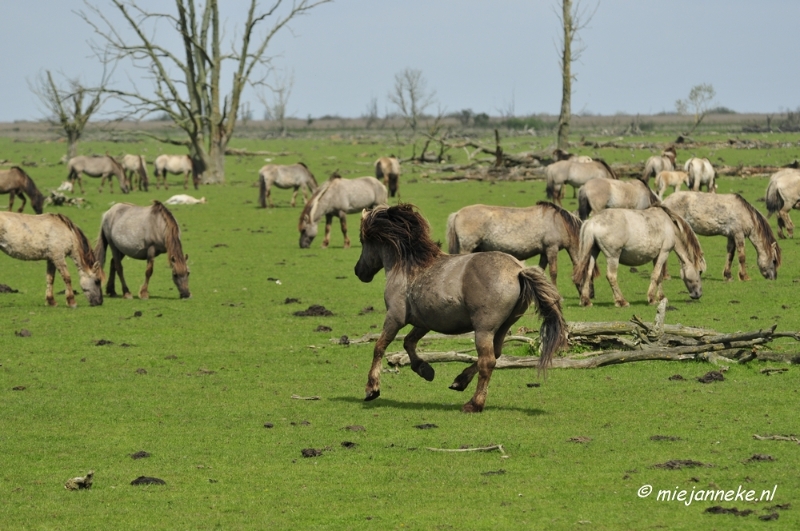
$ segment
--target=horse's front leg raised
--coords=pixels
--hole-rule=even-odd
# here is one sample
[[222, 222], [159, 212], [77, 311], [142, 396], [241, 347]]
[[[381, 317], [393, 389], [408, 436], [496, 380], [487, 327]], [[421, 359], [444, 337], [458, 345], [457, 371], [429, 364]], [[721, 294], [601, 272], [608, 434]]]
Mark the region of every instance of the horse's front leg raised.
[[494, 344], [494, 338], [492, 332], [476, 332], [475, 339], [478, 356], [477, 366], [478, 380], [475, 393], [469, 402], [462, 407], [462, 412], [468, 413], [479, 412], [483, 411], [488, 390], [489, 381], [496, 363]]
[[347, 215], [345, 211], [340, 211], [338, 215], [339, 215], [341, 228], [343, 234], [344, 240], [344, 249], [350, 248], [351, 244], [350, 240], [347, 235]]
[[[612, 290], [615, 302], [615, 306], [620, 307], [626, 307], [630, 305], [625, 299], [619, 287], [617, 279], [617, 275], [619, 264], [619, 258], [607, 257], [607, 271], [606, 276]], [[660, 274], [660, 267], [659, 269], [659, 276]], [[651, 289], [652, 287], [652, 281], [651, 283]], [[648, 297], [650, 292], [648, 291]]]
[[149, 299], [149, 293], [148, 291], [149, 281], [152, 275], [153, 271], [155, 255], [155, 249], [151, 246], [148, 250], [146, 271], [145, 272], [145, 282], [141, 287], [139, 293], [139, 298], [143, 300]]
[[417, 344], [422, 337], [431, 330], [415, 326], [411, 331], [404, 339], [404, 349], [409, 355], [412, 370], [427, 381], [433, 381], [435, 375], [435, 371], [427, 362], [423, 360], [417, 355], [416, 348]]
[[375, 345], [373, 355], [373, 360], [368, 375], [368, 380], [365, 391], [365, 401], [370, 401], [380, 397], [380, 383], [381, 365], [387, 346], [393, 341], [402, 325], [387, 315], [384, 324], [382, 332]]

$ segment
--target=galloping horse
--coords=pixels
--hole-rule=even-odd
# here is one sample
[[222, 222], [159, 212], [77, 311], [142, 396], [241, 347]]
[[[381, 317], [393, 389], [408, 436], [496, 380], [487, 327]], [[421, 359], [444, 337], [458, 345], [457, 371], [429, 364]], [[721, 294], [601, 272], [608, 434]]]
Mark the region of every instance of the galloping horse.
[[134, 177], [138, 176], [138, 191], [148, 191], [149, 180], [146, 168], [146, 162], [143, 156], [139, 155], [125, 154], [121, 160], [121, 164], [126, 173], [126, 177], [131, 188], [133, 188]]
[[606, 179], [594, 179], [587, 182], [580, 190], [578, 195], [579, 209], [579, 216], [581, 220], [586, 220], [592, 212], [596, 213], [609, 208], [623, 208], [643, 210], [659, 203], [659, 199], [644, 182], [639, 180], [621, 181]]
[[665, 264], [671, 250], [675, 251], [681, 263], [681, 276], [691, 298], [696, 299], [702, 297], [701, 273], [707, 268], [698, 239], [687, 222], [664, 206], [656, 206], [645, 210], [611, 209], [602, 211], [583, 223], [581, 232], [580, 260], [575, 270], [574, 283], [581, 286], [581, 306], [592, 306], [590, 299], [593, 291], [593, 273], [598, 255], [602, 252], [607, 260], [607, 279], [612, 289], [616, 307], [629, 306], [622, 293], [617, 282], [617, 272], [619, 265], [639, 266], [651, 261], [655, 264], [646, 298], [650, 304], [655, 304], [664, 297], [662, 285]]
[[109, 155], [95, 157], [79, 156], [71, 158], [68, 162], [68, 179], [71, 183], [77, 180], [82, 194], [84, 192], [82, 181], [81, 174], [85, 174], [91, 177], [97, 177], [101, 178], [101, 183], [99, 189], [101, 193], [106, 180], [108, 179], [111, 194], [113, 191], [113, 182], [111, 178], [112, 175], [116, 176], [122, 193], [127, 194], [129, 190], [124, 170], [118, 161]]
[[377, 160], [375, 164], [375, 176], [378, 180], [382, 180], [384, 184], [387, 188], [391, 197], [395, 197], [399, 187], [400, 162], [393, 154], [388, 157], [382, 157]]
[[16, 194], [20, 197], [22, 204], [17, 212], [22, 212], [27, 202], [25, 195], [26, 194], [30, 197], [32, 209], [38, 214], [42, 214], [44, 197], [28, 174], [18, 166], [14, 166], [8, 170], [0, 170], [0, 194], [9, 194], [9, 205], [8, 210], [12, 211]]
[[684, 170], [688, 175], [688, 187], [694, 191], [699, 191], [701, 186], [705, 185], [707, 192], [716, 193], [715, 175], [715, 171], [709, 160], [704, 158], [691, 157], [684, 165]]
[[779, 238], [785, 238], [784, 231], [785, 227], [789, 237], [793, 239], [794, 225], [789, 215], [789, 210], [800, 208], [800, 170], [787, 168], [780, 170], [771, 176], [766, 192], [765, 200], [769, 216], [777, 212], [778, 234]]
[[294, 207], [296, 203], [296, 198], [299, 189], [303, 188], [303, 194], [304, 204], [307, 203], [307, 190], [312, 194], [317, 190], [318, 186], [316, 179], [304, 163], [300, 162], [293, 165], [277, 165], [269, 164], [262, 167], [259, 171], [259, 203], [262, 208], [267, 208], [267, 201], [270, 207], [274, 206], [271, 199], [271, 188], [273, 185], [283, 189], [293, 188], [294, 191], [291, 200], [291, 206]]
[[655, 184], [657, 191], [657, 195], [659, 199], [663, 199], [663, 195], [668, 186], [672, 186], [674, 192], [679, 191], [682, 184], [688, 184], [688, 175], [685, 171], [661, 171], [656, 175]]
[[448, 217], [447, 228], [448, 252], [452, 254], [465, 254], [475, 252], [502, 251], [522, 261], [540, 254], [539, 267], [545, 269], [549, 264], [549, 272], [552, 283], [556, 286], [558, 269], [557, 260], [559, 250], [566, 249], [573, 265], [577, 263], [579, 246], [580, 220], [562, 208], [548, 202], [538, 202], [535, 206], [519, 208], [481, 205], [473, 205], [462, 208]]
[[187, 264], [188, 256], [183, 254], [179, 227], [171, 212], [160, 202], [154, 200], [152, 205], [146, 207], [123, 203], [116, 204], [103, 214], [100, 231], [95, 251], [101, 267], [105, 264], [106, 248], [110, 245], [112, 256], [106, 292], [109, 296], [116, 297], [115, 282], [115, 274], [119, 275], [124, 298], [133, 298], [123, 275], [122, 259], [126, 256], [140, 260], [147, 260], [145, 281], [139, 292], [139, 299], [149, 299], [148, 284], [152, 274], [155, 257], [166, 252], [173, 272], [172, 277], [182, 299], [191, 297], [188, 285], [189, 270]]
[[188, 182], [189, 174], [191, 173], [194, 187], [197, 191], [199, 183], [197, 165], [189, 155], [180, 155], [162, 154], [157, 157], [154, 162], [154, 172], [156, 180], [156, 187], [159, 188], [159, 178], [164, 186], [165, 190], [168, 189], [167, 176], [167, 172], [177, 175], [184, 174], [184, 189], [188, 189]]
[[101, 305], [103, 301], [101, 286], [102, 270], [84, 233], [68, 218], [61, 214], [45, 214], [36, 216], [24, 214], [0, 212], [0, 250], [13, 258], [24, 260], [47, 260], [46, 289], [46, 301], [49, 306], [56, 306], [53, 289], [53, 283], [56, 270], [60, 273], [66, 287], [66, 298], [68, 306], [73, 308], [77, 306], [66, 261], [68, 255], [77, 266], [80, 278], [79, 283], [91, 306]]
[[645, 164], [644, 170], [642, 176], [638, 178], [647, 184], [649, 181], [651, 174], [656, 176], [662, 171], [671, 171], [675, 169], [676, 151], [674, 147], [670, 146], [663, 151], [661, 155], [649, 157]]
[[298, 226], [300, 237], [299, 244], [301, 248], [308, 248], [318, 232], [318, 223], [322, 216], [326, 217], [325, 234], [322, 244], [323, 249], [329, 246], [331, 226], [334, 215], [339, 216], [341, 228], [344, 238], [344, 248], [350, 248], [350, 240], [347, 235], [346, 214], [359, 212], [363, 209], [386, 204], [387, 194], [386, 187], [376, 179], [372, 177], [362, 177], [354, 179], [342, 179], [336, 172], [311, 197], [301, 214]]
[[435, 376], [434, 369], [417, 355], [416, 344], [431, 330], [446, 334], [457, 334], [474, 331], [478, 360], [459, 375], [449, 388], [464, 391], [477, 373], [479, 377], [474, 395], [462, 408], [462, 412], [481, 412], [484, 408], [489, 382], [497, 359], [501, 356], [504, 338], [509, 329], [526, 311], [533, 301], [543, 320], [540, 331], [542, 349], [539, 364], [539, 371], [545, 371], [554, 353], [566, 344], [566, 328], [561, 309], [559, 293], [539, 268], [528, 268], [507, 253], [489, 252], [464, 255], [445, 255], [431, 238], [429, 225], [411, 205], [402, 204], [392, 207], [381, 206], [362, 213], [361, 232], [362, 251], [354, 272], [362, 282], [370, 282], [381, 269], [385, 269], [386, 283], [384, 298], [387, 309], [381, 334], [375, 345], [372, 364], [368, 374], [365, 401], [380, 397], [381, 361], [388, 346], [402, 327], [410, 323], [413, 327], [404, 340], [404, 348], [410, 357], [412, 370], [430, 382]]
[[575, 162], [571, 159], [556, 162], [547, 166], [545, 172], [547, 181], [546, 188], [546, 196], [560, 207], [564, 184], [569, 184], [576, 189], [582, 186], [591, 179], [600, 178], [617, 179], [616, 174], [604, 160], [598, 160], [587, 162]]
[[760, 272], [765, 279], [773, 280], [777, 279], [777, 270], [781, 263], [781, 251], [766, 218], [739, 194], [712, 194], [701, 192], [676, 192], [664, 200], [663, 204], [680, 216], [690, 225], [696, 234], [707, 236], [720, 235], [727, 237], [727, 257], [723, 274], [724, 280], [731, 280], [731, 266], [735, 250], [738, 254], [739, 264], [739, 280], [750, 280], [746, 270], [744, 241], [747, 237], [754, 246], [758, 256], [757, 261]]

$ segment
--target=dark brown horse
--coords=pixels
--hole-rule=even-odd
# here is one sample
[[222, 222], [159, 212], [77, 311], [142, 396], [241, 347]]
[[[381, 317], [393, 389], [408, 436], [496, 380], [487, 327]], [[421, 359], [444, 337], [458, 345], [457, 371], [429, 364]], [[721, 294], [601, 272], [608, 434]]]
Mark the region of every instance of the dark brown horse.
[[15, 196], [19, 196], [22, 202], [18, 212], [22, 212], [27, 202], [25, 195], [26, 194], [30, 197], [32, 209], [38, 214], [43, 213], [43, 205], [44, 197], [28, 174], [18, 166], [14, 166], [8, 170], [0, 170], [0, 194], [10, 194], [8, 211], [13, 209]]
[[477, 373], [479, 378], [475, 394], [461, 409], [465, 412], [479, 412], [483, 410], [492, 372], [502, 352], [504, 337], [512, 325], [523, 316], [532, 302], [543, 318], [540, 334], [542, 347], [539, 369], [544, 372], [554, 353], [566, 344], [566, 328], [561, 309], [559, 293], [539, 268], [528, 268], [507, 253], [490, 252], [461, 255], [445, 255], [431, 238], [429, 225], [412, 205], [401, 204], [393, 207], [380, 206], [362, 213], [361, 230], [362, 253], [354, 269], [361, 282], [370, 282], [382, 268], [386, 274], [385, 300], [387, 309], [382, 332], [375, 346], [367, 383], [365, 401], [373, 400], [380, 395], [381, 361], [388, 346], [402, 327], [410, 323], [414, 327], [404, 340], [404, 348], [410, 357], [412, 370], [430, 382], [434, 379], [434, 369], [417, 355], [416, 346], [420, 339], [431, 330], [447, 334], [457, 334], [474, 331], [479, 360], [463, 371], [449, 388], [463, 392]]

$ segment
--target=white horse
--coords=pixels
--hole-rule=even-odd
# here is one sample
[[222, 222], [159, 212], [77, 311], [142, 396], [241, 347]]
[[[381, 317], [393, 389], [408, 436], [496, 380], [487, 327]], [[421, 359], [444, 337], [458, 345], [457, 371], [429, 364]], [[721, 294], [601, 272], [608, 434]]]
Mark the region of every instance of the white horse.
[[154, 172], [156, 180], [156, 187], [159, 188], [159, 177], [166, 190], [168, 188], [166, 172], [177, 175], [184, 174], [184, 189], [188, 189], [188, 178], [191, 172], [194, 186], [197, 190], [199, 182], [197, 169], [195, 163], [189, 155], [174, 155], [162, 154], [155, 159], [154, 164]]
[[684, 169], [688, 175], [688, 187], [694, 191], [699, 191], [701, 186], [705, 185], [708, 192], [715, 193], [717, 188], [715, 181], [715, 171], [709, 160], [705, 158], [692, 157], [685, 162]]

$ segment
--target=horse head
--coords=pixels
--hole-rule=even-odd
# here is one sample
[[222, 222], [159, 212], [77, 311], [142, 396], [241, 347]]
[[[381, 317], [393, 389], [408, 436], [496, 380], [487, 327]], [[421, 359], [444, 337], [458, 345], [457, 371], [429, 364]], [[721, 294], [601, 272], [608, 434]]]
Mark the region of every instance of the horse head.
[[365, 239], [363, 231], [365, 221], [369, 215], [370, 211], [366, 209], [362, 210], [361, 223], [362, 227], [361, 234], [361, 239], [362, 249], [361, 254], [354, 268], [355, 275], [363, 282], [367, 283], [371, 282], [375, 276], [384, 266], [378, 247], [375, 243]]
[[95, 261], [93, 265], [84, 267], [79, 267], [79, 281], [81, 288], [88, 300], [91, 306], [97, 306], [102, 305], [103, 301], [102, 288], [102, 281], [104, 277], [103, 271], [99, 262]]
[[309, 248], [312, 242], [316, 236], [318, 231], [318, 223], [313, 222], [308, 212], [304, 211], [301, 216], [298, 228], [300, 232], [300, 238], [299, 242], [300, 248], [306, 249]]
[[189, 289], [188, 280], [190, 273], [187, 266], [188, 260], [188, 255], [183, 255], [183, 261], [174, 256], [170, 257], [170, 264], [172, 267], [172, 279], [179, 291], [181, 299], [187, 298], [191, 298], [191, 294]]
[[129, 191], [129, 184], [126, 177], [125, 171], [121, 164], [113, 157], [106, 153], [106, 156], [109, 160], [112, 166], [114, 174], [117, 176], [120, 188], [123, 194], [127, 194]]

